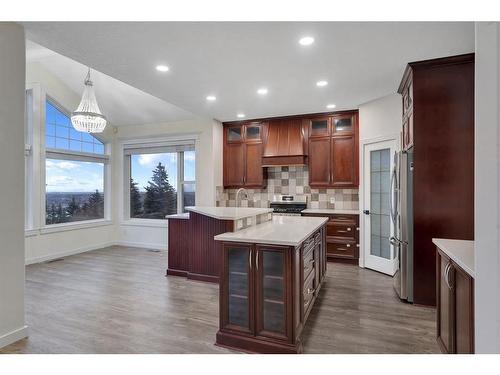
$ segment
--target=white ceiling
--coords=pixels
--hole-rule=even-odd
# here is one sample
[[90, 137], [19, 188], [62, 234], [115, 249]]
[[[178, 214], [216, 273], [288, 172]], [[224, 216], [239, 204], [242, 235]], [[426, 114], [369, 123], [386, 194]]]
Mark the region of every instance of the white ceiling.
[[[363, 103], [396, 91], [407, 62], [470, 52], [474, 51], [474, 23], [442, 22], [395, 23], [387, 22], [372, 23], [332, 22], [315, 23], [303, 22], [224, 22], [158, 22], [154, 23], [94, 22], [75, 23], [63, 22], [26, 22], [27, 37], [51, 49], [191, 112], [225, 121], [236, 119], [237, 112], [243, 112], [250, 118], [326, 111], [326, 104], [335, 103], [338, 109], [356, 108]], [[315, 43], [308, 47], [300, 46], [297, 41], [304, 34], [315, 37]], [[171, 69], [166, 73], [159, 73], [154, 69], [157, 64], [167, 64]], [[265, 86], [270, 90], [266, 97], [257, 96], [256, 89]], [[315, 83], [321, 79], [327, 80], [330, 85], [319, 89]], [[211, 94], [218, 96], [216, 102], [206, 102], [205, 97]], [[128, 98], [123, 98], [128, 108], [134, 103]]]
[[[108, 119], [110, 123], [116, 126], [121, 126], [185, 120], [194, 118], [195, 115], [107, 75], [93, 70], [91, 76], [100, 108], [102, 112]], [[80, 97], [83, 91], [83, 82], [87, 72], [87, 66], [59, 54], [28, 40], [26, 44], [26, 58], [27, 64], [37, 62], [66, 85], [73, 92]], [[73, 110], [76, 108], [68, 108], [67, 110]]]

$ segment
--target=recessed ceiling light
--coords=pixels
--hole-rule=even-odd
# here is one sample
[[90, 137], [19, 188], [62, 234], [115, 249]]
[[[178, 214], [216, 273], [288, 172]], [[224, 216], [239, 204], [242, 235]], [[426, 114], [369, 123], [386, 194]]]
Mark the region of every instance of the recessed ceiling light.
[[329, 104], [326, 106], [328, 109], [332, 109], [336, 108], [336, 105], [335, 104]]
[[238, 113], [237, 116], [239, 118], [244, 118], [245, 116], [245, 114], [243, 113]]
[[216, 100], [216, 96], [212, 95], [210, 95], [206, 97], [206, 100], [209, 101], [214, 101]]
[[310, 36], [306, 36], [299, 39], [299, 44], [303, 45], [304, 46], [308, 46], [314, 43], [314, 38]]
[[319, 81], [315, 84], [319, 87], [323, 87], [329, 84], [328, 83], [328, 82], [324, 80], [321, 80]]
[[266, 95], [268, 93], [268, 89], [266, 88], [261, 88], [257, 90], [257, 93], [260, 95]]
[[165, 72], [169, 71], [169, 67], [165, 65], [157, 65], [156, 68], [157, 71], [161, 72]]

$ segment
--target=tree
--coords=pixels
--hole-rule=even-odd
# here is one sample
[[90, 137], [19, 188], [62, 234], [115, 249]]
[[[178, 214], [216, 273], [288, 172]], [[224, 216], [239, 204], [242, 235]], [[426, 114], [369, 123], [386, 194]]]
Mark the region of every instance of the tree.
[[92, 193], [89, 198], [86, 213], [89, 216], [95, 218], [102, 218], [104, 215], [104, 200], [102, 194], [101, 195], [97, 189], [95, 192], [96, 193]]
[[57, 207], [56, 216], [56, 223], [61, 223], [66, 222], [66, 217], [63, 210], [62, 205], [60, 202]]
[[71, 221], [71, 218], [77, 215], [80, 209], [80, 207], [78, 203], [76, 201], [75, 196], [72, 196], [72, 198], [66, 209], [66, 214]]
[[135, 217], [141, 214], [142, 214], [143, 210], [141, 196], [136, 181], [135, 183], [131, 177], [130, 182], [130, 215], [131, 217]]
[[153, 175], [150, 181], [148, 181], [148, 186], [144, 188], [146, 191], [144, 199], [144, 212], [148, 217], [155, 218], [164, 218], [165, 215], [177, 212], [177, 195], [175, 190], [168, 180], [168, 174], [165, 168], [160, 162], [153, 171]]

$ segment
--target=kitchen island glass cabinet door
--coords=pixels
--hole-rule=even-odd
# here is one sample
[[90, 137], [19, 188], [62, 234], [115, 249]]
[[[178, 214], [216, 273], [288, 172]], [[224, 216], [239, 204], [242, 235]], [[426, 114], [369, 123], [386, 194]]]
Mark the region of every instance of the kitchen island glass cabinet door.
[[290, 283], [288, 270], [291, 269], [290, 248], [284, 246], [256, 245], [255, 273], [256, 313], [256, 335], [282, 339], [290, 338], [291, 332], [288, 322], [290, 318], [290, 313], [287, 309], [290, 300], [288, 287]]
[[221, 326], [225, 329], [249, 333], [253, 334], [254, 330], [253, 281], [254, 280], [253, 273], [254, 253], [252, 245], [244, 244], [228, 244], [224, 243], [223, 248], [224, 255], [223, 262], [223, 271], [220, 285], [222, 302], [221, 315]]

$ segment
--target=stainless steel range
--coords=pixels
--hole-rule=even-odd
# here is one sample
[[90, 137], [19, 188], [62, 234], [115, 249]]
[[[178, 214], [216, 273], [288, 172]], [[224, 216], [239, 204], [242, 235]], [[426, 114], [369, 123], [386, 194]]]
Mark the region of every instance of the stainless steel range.
[[274, 195], [273, 200], [270, 204], [270, 208], [273, 208], [273, 215], [290, 216], [301, 216], [301, 211], [307, 208], [307, 196], [278, 195]]

